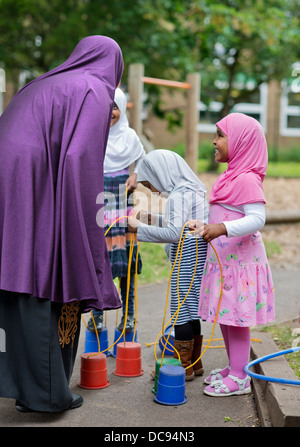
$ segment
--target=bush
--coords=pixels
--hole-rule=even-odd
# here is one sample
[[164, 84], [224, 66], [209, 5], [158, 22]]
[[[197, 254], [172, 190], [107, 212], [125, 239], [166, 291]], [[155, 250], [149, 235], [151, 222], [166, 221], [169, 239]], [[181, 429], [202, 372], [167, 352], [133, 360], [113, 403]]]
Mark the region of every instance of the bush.
[[[269, 147], [268, 153], [270, 162], [300, 162], [300, 146], [295, 146], [288, 148], [283, 148], [275, 149]], [[213, 147], [212, 140], [205, 140], [199, 145], [198, 154], [198, 159], [209, 160], [213, 157]], [[180, 156], [184, 157], [185, 151], [185, 143], [180, 143], [170, 150], [177, 152]]]
[[269, 149], [269, 161], [274, 162], [300, 162], [300, 147], [298, 146], [293, 146], [295, 147], [287, 148], [281, 148], [277, 150], [270, 148]]

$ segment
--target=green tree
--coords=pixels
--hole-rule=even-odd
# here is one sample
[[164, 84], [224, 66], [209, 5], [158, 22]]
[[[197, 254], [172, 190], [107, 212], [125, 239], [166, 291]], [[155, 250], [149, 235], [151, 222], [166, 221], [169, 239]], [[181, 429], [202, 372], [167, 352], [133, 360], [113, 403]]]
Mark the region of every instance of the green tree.
[[123, 52], [125, 64], [125, 77], [127, 68], [130, 63], [137, 62], [144, 63], [150, 76], [167, 74], [175, 79], [178, 74], [178, 67], [182, 70], [189, 67], [190, 54], [183, 50], [184, 43], [174, 32], [170, 34], [171, 23], [164, 20], [163, 16], [165, 1], [159, 1], [161, 17], [150, 0], [66, 0], [0, 0], [0, 60], [7, 70], [27, 69], [33, 72], [34, 76], [50, 69], [65, 60], [81, 38], [94, 34], [102, 34], [114, 38], [119, 44]]
[[[260, 85], [273, 79], [280, 80], [290, 74], [292, 64], [295, 60], [297, 50], [299, 54], [299, 12], [296, 7], [297, 1], [277, 0], [227, 0], [223, 1], [209, 0], [200, 0], [192, 2], [185, 1], [184, 15], [179, 19], [184, 26], [188, 26], [193, 34], [198, 54], [194, 60], [196, 70], [201, 72], [203, 100], [207, 102], [211, 98], [224, 104], [221, 115], [226, 115], [235, 103], [247, 100], [249, 96], [258, 91]], [[237, 81], [243, 74], [244, 86], [236, 87]]]
[[[299, 0], [85, 0], [0, 0], [0, 61], [8, 73], [8, 78], [25, 68], [34, 76], [49, 70], [66, 59], [80, 39], [90, 34], [103, 34], [114, 38], [122, 49], [125, 63], [124, 78], [126, 82], [129, 63], [143, 63], [148, 76], [179, 80], [185, 79], [186, 74], [193, 71], [201, 71], [202, 85], [202, 100], [206, 103], [213, 99], [223, 104], [222, 116], [226, 114], [236, 103], [244, 101], [260, 87], [261, 83], [275, 78], [280, 79], [290, 74], [292, 62], [299, 58]], [[157, 113], [161, 113], [159, 90], [152, 87], [149, 91]], [[243, 73], [244, 88], [236, 88], [236, 81]], [[248, 80], [253, 81], [250, 89]]]

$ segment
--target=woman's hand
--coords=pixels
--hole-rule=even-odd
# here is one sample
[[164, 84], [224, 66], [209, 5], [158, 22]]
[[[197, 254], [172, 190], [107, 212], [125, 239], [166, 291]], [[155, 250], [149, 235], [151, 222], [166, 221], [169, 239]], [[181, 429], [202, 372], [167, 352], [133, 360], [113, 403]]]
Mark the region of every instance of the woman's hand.
[[204, 241], [209, 242], [218, 237], [222, 235], [227, 235], [227, 231], [225, 226], [223, 223], [217, 224], [206, 224], [202, 222], [196, 220], [192, 220], [190, 221], [189, 222], [189, 228], [195, 232], [195, 235], [198, 235], [202, 237]]
[[137, 231], [139, 224], [139, 220], [131, 216], [129, 216], [128, 219], [128, 231], [131, 233], [137, 233]]
[[137, 188], [137, 183], [136, 178], [137, 180], [137, 175], [138, 174], [134, 173], [130, 176], [129, 176], [125, 183], [126, 186], [128, 190], [128, 192], [131, 192]]

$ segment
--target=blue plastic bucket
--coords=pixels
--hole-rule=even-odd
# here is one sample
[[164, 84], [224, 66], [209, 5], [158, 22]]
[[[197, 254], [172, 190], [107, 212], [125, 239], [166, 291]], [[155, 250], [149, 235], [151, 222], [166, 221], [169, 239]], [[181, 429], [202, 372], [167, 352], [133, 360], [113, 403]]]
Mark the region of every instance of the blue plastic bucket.
[[[118, 340], [117, 344], [116, 345], [115, 343], [114, 346], [113, 352], [111, 355], [115, 357], [116, 357], [117, 353], [117, 345], [119, 343], [123, 342], [124, 340], [124, 334], [121, 332], [116, 328], [115, 327], [114, 343]], [[136, 330], [134, 340], [133, 339], [134, 331], [126, 332], [125, 330], [125, 342], [137, 342], [137, 332]], [[122, 333], [122, 337], [120, 337], [121, 335]]]
[[157, 386], [157, 393], [154, 397], [154, 401], [161, 404], [166, 405], [171, 405], [175, 406], [180, 405], [186, 403], [187, 399], [185, 395], [185, 370], [182, 366], [174, 365], [163, 365], [159, 371], [159, 376]]
[[[97, 336], [95, 332], [92, 332], [87, 329], [86, 330], [85, 346], [84, 353], [86, 353], [99, 352], [99, 348], [98, 343]], [[107, 349], [109, 345], [108, 344], [108, 331], [106, 327], [104, 327], [98, 334], [100, 346], [100, 352], [101, 352]], [[106, 351], [102, 353], [106, 355], [106, 356], [110, 355], [109, 351]]]
[[181, 366], [181, 361], [178, 359], [171, 357], [173, 358], [168, 357], [164, 357], [162, 361], [161, 360], [161, 359], [156, 361], [155, 372], [155, 384], [153, 388], [152, 387], [152, 392], [156, 394], [157, 392], [157, 385], [159, 374], [160, 367], [163, 365], [176, 365]]
[[[159, 346], [162, 352], [163, 352], [165, 345], [166, 344], [166, 348], [164, 354], [167, 355], [173, 355], [174, 351], [174, 336], [175, 338], [174, 327], [171, 332], [172, 325], [168, 325], [170, 326], [167, 326], [164, 332], [164, 335], [162, 335], [159, 341]], [[167, 344], [166, 343], [167, 339], [169, 335], [169, 337]]]

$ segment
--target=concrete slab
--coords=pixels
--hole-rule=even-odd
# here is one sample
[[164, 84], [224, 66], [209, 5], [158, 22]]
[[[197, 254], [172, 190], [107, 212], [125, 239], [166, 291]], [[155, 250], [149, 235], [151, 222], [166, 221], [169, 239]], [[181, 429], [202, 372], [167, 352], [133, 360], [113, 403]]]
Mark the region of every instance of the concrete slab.
[[[143, 376], [132, 378], [120, 377], [113, 375], [116, 359], [112, 357], [107, 357], [107, 367], [110, 386], [99, 390], [85, 390], [78, 387], [80, 376], [80, 354], [84, 351], [85, 329], [83, 323], [76, 365], [70, 386], [73, 392], [82, 394], [85, 403], [80, 408], [54, 415], [33, 413], [23, 414], [16, 411], [14, 401], [0, 398], [0, 427], [102, 427], [103, 436], [113, 428], [117, 434], [126, 428], [129, 433], [133, 428], [158, 429], [188, 427], [197, 432], [198, 427], [234, 427], [287, 426], [298, 423], [300, 411], [299, 388], [284, 387], [268, 383], [266, 386], [267, 392], [253, 381], [253, 393], [245, 396], [235, 396], [223, 398], [210, 397], [203, 394], [204, 385], [202, 377], [198, 377], [193, 381], [186, 384], [187, 403], [179, 406], [168, 406], [157, 404], [153, 399], [152, 387], [154, 383], [150, 377], [150, 372], [154, 369], [155, 359], [153, 346], [148, 347], [147, 344], [153, 343], [161, 329], [167, 297], [167, 283], [138, 287], [138, 341], [141, 345], [143, 371]], [[296, 274], [287, 270], [273, 270], [276, 294], [277, 320], [284, 321], [299, 316], [299, 294]], [[212, 348], [223, 343], [215, 339], [222, 338], [217, 324], [212, 336], [213, 324], [202, 322], [204, 339], [213, 338], [213, 342], [203, 355], [203, 362], [206, 376], [214, 368], [227, 366], [227, 357], [224, 348]], [[256, 336], [264, 339], [262, 343], [252, 342], [253, 355], [261, 357], [277, 350], [269, 338], [260, 333]], [[116, 312], [107, 312], [107, 323], [110, 345], [114, 340], [114, 331], [116, 324]], [[271, 372], [283, 376], [288, 373], [283, 359], [280, 363], [280, 368]], [[264, 374], [269, 375], [269, 369], [274, 363], [266, 362], [263, 367]], [[157, 346], [156, 353], [159, 359], [162, 353]], [[169, 318], [169, 310], [165, 319]], [[259, 393], [260, 401], [256, 398]]]

